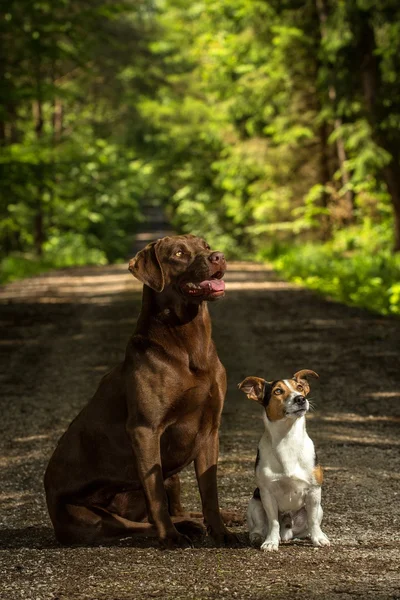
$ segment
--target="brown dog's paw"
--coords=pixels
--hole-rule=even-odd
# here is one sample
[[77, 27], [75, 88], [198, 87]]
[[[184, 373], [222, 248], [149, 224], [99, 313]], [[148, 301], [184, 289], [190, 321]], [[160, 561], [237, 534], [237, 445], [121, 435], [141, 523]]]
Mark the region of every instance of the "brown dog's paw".
[[225, 525], [229, 527], [236, 525], [243, 525], [244, 523], [244, 515], [236, 511], [222, 510], [220, 510], [221, 517]]
[[186, 519], [179, 522], [175, 522], [175, 526], [179, 533], [180, 533], [191, 538], [203, 536], [206, 534], [206, 528], [201, 522], [189, 519]]
[[237, 535], [227, 531], [225, 533], [219, 534], [211, 534], [214, 540], [217, 547], [229, 547], [238, 548], [244, 546], [240, 539]]
[[188, 548], [192, 548], [193, 546], [190, 539], [185, 535], [183, 535], [177, 532], [176, 534], [170, 535], [164, 538], [160, 538], [159, 540], [161, 548], [167, 550], [172, 550], [180, 548], [183, 549]]

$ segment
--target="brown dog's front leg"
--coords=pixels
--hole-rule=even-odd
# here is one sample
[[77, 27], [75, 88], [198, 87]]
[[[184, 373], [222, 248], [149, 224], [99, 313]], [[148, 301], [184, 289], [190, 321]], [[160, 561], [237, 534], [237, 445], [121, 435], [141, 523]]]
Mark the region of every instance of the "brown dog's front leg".
[[160, 543], [167, 548], [180, 547], [191, 547], [191, 542], [187, 537], [179, 533], [173, 523], [168, 508], [168, 503], [166, 491], [164, 486], [160, 453], [160, 437], [151, 428], [143, 426], [138, 426], [129, 431], [133, 448], [137, 461], [137, 466], [139, 475], [145, 495], [149, 521], [153, 522], [157, 529], [159, 537]]
[[218, 545], [238, 545], [238, 539], [236, 535], [229, 532], [223, 522], [219, 508], [217, 485], [217, 466], [219, 442], [218, 439], [218, 431], [216, 428], [204, 442], [195, 460], [195, 467], [202, 504], [203, 513], [207, 529]]

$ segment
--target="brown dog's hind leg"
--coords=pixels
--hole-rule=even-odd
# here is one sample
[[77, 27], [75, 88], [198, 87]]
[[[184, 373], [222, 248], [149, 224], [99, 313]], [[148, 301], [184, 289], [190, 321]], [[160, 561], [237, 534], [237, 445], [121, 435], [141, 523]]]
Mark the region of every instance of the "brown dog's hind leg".
[[175, 474], [165, 480], [164, 484], [167, 495], [168, 500], [169, 512], [172, 517], [188, 517], [189, 513], [186, 512], [182, 506], [181, 501], [181, 488], [179, 475]]
[[196, 519], [181, 517], [172, 517], [172, 520], [177, 530], [182, 534], [190, 538], [190, 539], [204, 536], [206, 533], [206, 529], [201, 520], [200, 519]]
[[144, 493], [140, 490], [135, 490], [133, 491], [129, 491], [116, 493], [112, 499], [105, 508], [106, 508], [107, 512], [118, 515], [130, 521], [139, 522], [143, 522], [147, 520], [147, 512]]
[[157, 535], [155, 527], [149, 523], [134, 522], [112, 513], [100, 507], [89, 507], [66, 504], [59, 519], [54, 525], [57, 540], [64, 545], [82, 545], [99, 543], [109, 539], [126, 537], [130, 535], [135, 536], [149, 536], [153, 537]]
[[172, 518], [174, 524], [178, 531], [190, 538], [203, 535], [207, 532], [203, 524], [203, 513], [193, 513], [185, 511], [181, 503], [181, 488], [179, 475], [175, 474], [164, 481], [164, 483], [167, 495], [169, 508], [169, 512]]
[[[169, 512], [172, 517], [182, 517], [201, 520], [205, 519], [202, 512], [191, 511], [187, 511], [182, 507], [181, 500], [181, 487], [179, 475], [176, 474], [165, 480], [164, 484], [167, 494], [169, 506]], [[220, 513], [224, 524], [228, 526], [241, 525], [244, 523], [244, 515], [236, 511], [222, 510], [221, 508]]]
[[220, 513], [223, 521], [225, 525], [230, 526], [239, 525], [243, 525], [245, 520], [243, 514], [236, 511], [232, 511], [220, 509]]

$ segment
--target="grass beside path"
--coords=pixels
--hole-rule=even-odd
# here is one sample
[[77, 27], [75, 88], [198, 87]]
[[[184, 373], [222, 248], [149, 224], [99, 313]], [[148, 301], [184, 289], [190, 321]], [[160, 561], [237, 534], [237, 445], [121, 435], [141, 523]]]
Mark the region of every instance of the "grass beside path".
[[393, 255], [387, 250], [372, 252], [361, 248], [349, 251], [342, 251], [335, 249], [331, 243], [320, 245], [309, 243], [301, 246], [294, 246], [284, 249], [279, 248], [279, 254], [270, 249], [262, 252], [260, 257], [271, 262], [276, 270], [285, 278], [317, 291], [331, 298], [349, 305], [359, 306], [384, 315], [400, 315], [400, 255]]

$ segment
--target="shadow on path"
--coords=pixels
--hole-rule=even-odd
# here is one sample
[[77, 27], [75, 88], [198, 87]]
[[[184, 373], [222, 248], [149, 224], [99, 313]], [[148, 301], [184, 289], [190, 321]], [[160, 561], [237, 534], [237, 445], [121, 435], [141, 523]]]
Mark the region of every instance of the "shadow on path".
[[[7, 600], [26, 598], [55, 598], [61, 589], [63, 598], [149, 598], [149, 593], [173, 598], [213, 598], [236, 591], [239, 598], [264, 598], [267, 589], [280, 599], [295, 591], [298, 598], [337, 597], [338, 589], [348, 590], [342, 597], [362, 596], [367, 586], [372, 598], [395, 597], [397, 576], [393, 569], [400, 557], [394, 520], [399, 517], [398, 491], [400, 467], [398, 427], [399, 423], [400, 373], [399, 355], [400, 321], [333, 303], [280, 279], [267, 267], [253, 263], [229, 263], [226, 298], [211, 305], [214, 337], [222, 361], [227, 369], [229, 385], [221, 428], [220, 493], [222, 507], [244, 510], [254, 487], [253, 464], [262, 427], [259, 409], [235, 388], [247, 374], [272, 379], [291, 376], [297, 369], [310, 368], [321, 374], [311, 393], [315, 411], [309, 415], [308, 426], [325, 469], [324, 503], [326, 531], [335, 544], [328, 550], [315, 552], [305, 545], [284, 546], [272, 561], [250, 548], [239, 550], [211, 550], [208, 542], [195, 550], [183, 553], [163, 553], [127, 540], [107, 548], [62, 549], [54, 540], [45, 507], [42, 478], [46, 463], [61, 433], [93, 393], [101, 376], [124, 357], [125, 345], [133, 329], [140, 308], [141, 286], [127, 271], [126, 265], [70, 269], [0, 287], [1, 420], [0, 425], [0, 543]], [[200, 505], [192, 468], [183, 473], [183, 502], [193, 510]], [[187, 573], [201, 569], [195, 589], [188, 584]], [[43, 593], [43, 568], [49, 569]], [[293, 581], [301, 582], [302, 588], [291, 589]]]

